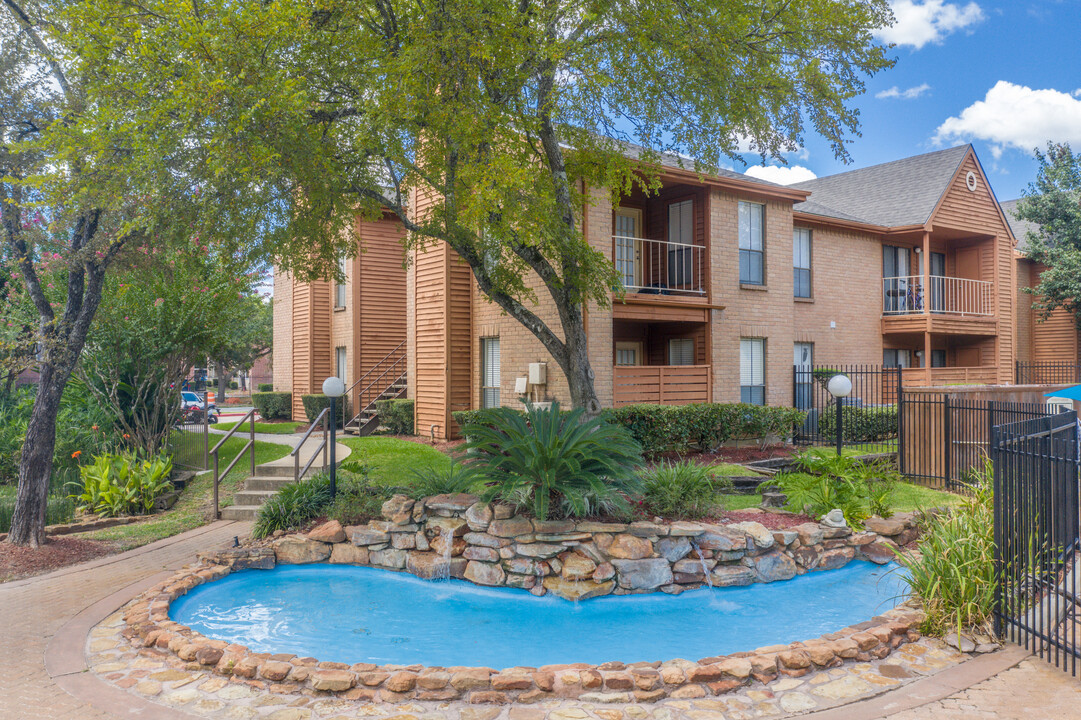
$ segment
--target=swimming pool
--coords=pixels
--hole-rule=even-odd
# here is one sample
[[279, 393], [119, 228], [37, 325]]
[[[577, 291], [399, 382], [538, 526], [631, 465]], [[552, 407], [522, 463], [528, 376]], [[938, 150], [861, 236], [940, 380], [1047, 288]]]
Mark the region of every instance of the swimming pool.
[[316, 564], [235, 573], [194, 589], [171, 603], [170, 618], [208, 637], [245, 645], [253, 652], [290, 653], [336, 662], [442, 666], [477, 666], [497, 668], [580, 662], [596, 664], [614, 660], [628, 662], [702, 658], [817, 637], [865, 620], [896, 606], [903, 599], [904, 583], [895, 566], [853, 561], [844, 568], [807, 574], [784, 582], [688, 592], [676, 596], [657, 593], [601, 597], [576, 604], [552, 597], [537, 598], [522, 590], [480, 587], [461, 580], [430, 582], [408, 574], [357, 566]]

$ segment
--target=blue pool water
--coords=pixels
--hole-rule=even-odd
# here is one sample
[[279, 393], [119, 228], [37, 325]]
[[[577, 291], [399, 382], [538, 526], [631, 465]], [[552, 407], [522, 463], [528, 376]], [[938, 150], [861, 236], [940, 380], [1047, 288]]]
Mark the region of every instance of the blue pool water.
[[256, 652], [286, 652], [346, 663], [461, 665], [500, 668], [576, 662], [599, 663], [614, 660], [626, 662], [700, 658], [813, 638], [871, 618], [901, 601], [904, 583], [895, 568], [856, 560], [842, 569], [811, 573], [783, 582], [725, 589], [689, 591], [675, 597], [661, 593], [605, 597], [574, 603], [550, 596], [538, 598], [522, 590], [480, 587], [460, 580], [430, 582], [405, 574], [365, 567], [334, 565], [280, 566], [274, 570], [238, 572], [195, 589], [171, 604], [171, 617], [208, 637], [244, 644]]

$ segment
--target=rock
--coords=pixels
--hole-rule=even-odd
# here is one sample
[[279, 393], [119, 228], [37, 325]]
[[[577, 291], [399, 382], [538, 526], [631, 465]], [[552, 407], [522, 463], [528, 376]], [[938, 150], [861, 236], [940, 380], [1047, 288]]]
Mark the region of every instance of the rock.
[[377, 565], [393, 569], [401, 569], [405, 567], [407, 552], [406, 550], [391, 548], [369, 552], [369, 560], [372, 565]]
[[353, 672], [345, 670], [336, 670], [318, 669], [311, 672], [310, 677], [311, 686], [316, 690], [338, 692], [348, 690], [356, 683], [356, 676]]
[[544, 577], [542, 584], [545, 590], [567, 600], [578, 601], [610, 594], [615, 589], [615, 582], [611, 580], [604, 582], [596, 582], [592, 580], [570, 580], [556, 576]]
[[599, 533], [607, 533], [614, 534], [624, 532], [628, 529], [628, 525], [623, 523], [608, 523], [588, 521], [582, 521], [575, 524], [575, 529], [580, 532], [584, 532], [592, 534]]
[[755, 581], [755, 573], [749, 568], [737, 565], [738, 566], [717, 566], [711, 574], [711, 580], [714, 587], [722, 587], [743, 586], [751, 584]]
[[446, 555], [448, 551], [448, 541], [449, 543], [449, 554], [452, 556], [461, 556], [468, 545], [464, 538], [451, 536], [440, 534], [430, 540], [430, 546], [433, 551], [441, 555]]
[[410, 573], [424, 579], [430, 579], [448, 577], [460, 578], [464, 576], [468, 560], [462, 557], [452, 558], [448, 560], [440, 554], [416, 551], [407, 553], [405, 569]]
[[791, 553], [799, 566], [808, 570], [815, 569], [819, 564], [821, 557], [821, 553], [813, 546], [802, 546]]
[[816, 523], [804, 523], [792, 529], [797, 533], [802, 546], [806, 547], [816, 545], [822, 543], [823, 539], [823, 533], [821, 527]]
[[604, 562], [597, 565], [597, 568], [591, 577], [595, 581], [600, 582], [611, 579], [615, 576], [615, 570], [610, 562]]
[[684, 521], [675, 521], [669, 527], [669, 535], [675, 537], [696, 537], [705, 533], [705, 528], [699, 523]]
[[367, 526], [357, 526], [351, 534], [350, 539], [354, 545], [361, 546], [375, 545], [389, 542], [389, 534]]
[[756, 575], [761, 582], [771, 582], [790, 579], [796, 575], [797, 571], [796, 563], [787, 555], [779, 551], [774, 551], [751, 559]]
[[390, 676], [384, 683], [383, 687], [393, 692], [407, 692], [412, 690], [416, 687], [417, 676], [414, 672], [402, 671]]
[[744, 551], [746, 547], [746, 535], [742, 532], [731, 530], [728, 526], [708, 525], [703, 525], [705, 532], [696, 538], [696, 546], [703, 550], [711, 551], [715, 550], [722, 551]]
[[752, 666], [750, 661], [745, 658], [727, 658], [716, 665], [724, 674], [741, 680], [749, 677], [752, 671]]
[[686, 557], [691, 552], [691, 545], [687, 537], [681, 536], [679, 537], [668, 537], [662, 538], [654, 544], [654, 548], [658, 554], [666, 559], [672, 564]]
[[855, 557], [855, 549], [850, 547], [845, 547], [825, 551], [821, 555], [818, 565], [818, 569], [823, 570], [837, 569], [844, 566]]
[[707, 560], [688, 558], [673, 563], [673, 569], [674, 573], [696, 576], [700, 582], [708, 572], [716, 565], [716, 561], [711, 559]]
[[274, 543], [274, 550], [277, 564], [301, 564], [323, 562], [330, 556], [331, 546], [326, 543], [314, 541], [302, 536], [289, 536]]
[[733, 529], [744, 533], [752, 538], [756, 546], [761, 549], [767, 549], [773, 547], [775, 542], [772, 532], [766, 529], [762, 524], [751, 521], [746, 521], [729, 526]]
[[285, 679], [293, 668], [289, 662], [275, 661], [266, 661], [260, 668], [259, 671], [260, 676], [265, 679], [274, 682], [279, 682]]
[[393, 548], [410, 550], [416, 548], [416, 533], [393, 533], [391, 536], [391, 543]]
[[532, 677], [522, 672], [505, 671], [491, 675], [490, 683], [493, 690], [503, 691], [506, 690], [527, 690], [533, 687]]
[[842, 511], [836, 508], [831, 510], [820, 520], [820, 524], [828, 528], [845, 528], [848, 526]]
[[824, 541], [825, 543], [832, 539], [841, 539], [849, 537], [852, 533], [851, 529], [847, 527], [823, 527], [822, 530]]
[[493, 520], [488, 527], [488, 533], [492, 536], [510, 538], [533, 533], [533, 527], [532, 522], [528, 518], [520, 516], [510, 517], [511, 518]]
[[871, 517], [866, 520], [864, 524], [865, 529], [883, 536], [891, 537], [898, 535], [904, 531], [905, 527], [904, 523], [899, 520], [891, 518], [886, 519], [878, 517]]
[[795, 542], [799, 538], [798, 533], [788, 530], [779, 530], [781, 531], [774, 530], [772, 534], [776, 543], [782, 546], [788, 546]]
[[464, 538], [468, 544], [475, 545], [497, 549], [502, 547], [504, 541], [496, 537], [486, 533], [478, 532], [473, 532], [465, 534]]
[[349, 543], [338, 543], [333, 546], [329, 560], [330, 563], [337, 564], [344, 564], [367, 565], [369, 562], [369, 552], [366, 547], [359, 547]]
[[479, 585], [494, 586], [498, 586], [503, 584], [505, 580], [506, 574], [503, 568], [498, 564], [487, 563], [476, 561], [469, 561], [464, 573], [464, 578]]
[[511, 573], [507, 573], [504, 583], [504, 586], [522, 589], [532, 589], [537, 583], [538, 578], [534, 575], [530, 575]]
[[470, 530], [465, 519], [458, 518], [432, 517], [427, 522], [427, 529], [434, 531], [435, 537], [442, 537], [448, 535], [458, 538], [462, 537]]
[[616, 570], [620, 587], [637, 590], [643, 589], [650, 590], [672, 583], [673, 579], [671, 567], [667, 560], [663, 558], [652, 558], [648, 559], [613, 559], [612, 564]]
[[570, 553], [565, 556], [563, 560], [563, 566], [561, 572], [562, 577], [567, 580], [583, 580], [591, 577], [598, 567], [592, 560], [578, 553]]
[[308, 538], [312, 540], [327, 543], [343, 543], [346, 539], [346, 535], [339, 521], [333, 519], [316, 527], [308, 533]]
[[471, 506], [465, 513], [464, 518], [468, 524], [469, 529], [475, 532], [480, 532], [486, 530], [494, 518], [494, 514], [491, 506], [487, 503], [482, 503], [478, 502]]
[[560, 553], [566, 550], [565, 546], [545, 543], [521, 543], [516, 546], [516, 552], [520, 555], [528, 557], [545, 559], [554, 557]]
[[470, 668], [452, 673], [450, 681], [451, 686], [460, 691], [469, 690], [487, 689], [489, 687], [491, 671], [487, 669], [479, 668]]
[[945, 634], [944, 642], [948, 645], [965, 653], [971, 653], [975, 651], [977, 646], [975, 642], [967, 636], [963, 635], [958, 636], [955, 630]]
[[629, 524], [628, 532], [633, 535], [640, 537], [651, 537], [664, 536], [668, 535], [669, 531], [668, 527], [660, 523], [641, 521], [636, 521]]
[[649, 557], [653, 552], [652, 543], [647, 539], [622, 532], [614, 537], [611, 544], [606, 550], [607, 554], [612, 557], [627, 560], [637, 560]]
[[433, 496], [429, 497], [424, 500], [425, 507], [432, 510], [442, 510], [456, 512], [464, 512], [480, 500], [477, 496], [465, 493], [454, 493]]
[[817, 705], [813, 698], [806, 694], [801, 692], [789, 692], [781, 695], [779, 701], [781, 707], [785, 712], [794, 714], [803, 712], [814, 709]]
[[556, 534], [571, 533], [575, 531], [575, 523], [571, 520], [547, 520], [543, 521], [534, 519], [533, 522], [534, 532], [542, 534]]
[[512, 557], [502, 561], [503, 568], [508, 572], [535, 576], [539, 573], [547, 574], [544, 563], [539, 563], [532, 559], [516, 557]]
[[394, 523], [400, 525], [409, 524], [412, 520], [412, 512], [415, 505], [415, 501], [402, 494], [396, 494], [382, 504], [381, 511], [382, 516]]
[[484, 562], [498, 562], [500, 558], [498, 551], [492, 548], [476, 546], [468, 546], [462, 554], [465, 559], [472, 560], [476, 560]]

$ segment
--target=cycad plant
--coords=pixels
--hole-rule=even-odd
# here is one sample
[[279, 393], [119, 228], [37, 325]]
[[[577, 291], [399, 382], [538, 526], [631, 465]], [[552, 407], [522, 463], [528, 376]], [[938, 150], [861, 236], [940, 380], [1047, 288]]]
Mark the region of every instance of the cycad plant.
[[626, 430], [597, 418], [586, 418], [581, 408], [565, 413], [554, 402], [549, 409], [530, 408], [525, 415], [503, 408], [491, 411], [484, 424], [474, 423], [463, 428], [463, 433], [469, 440], [464, 447], [483, 487], [482, 494], [489, 500], [499, 500], [530, 511], [537, 518], [543, 520], [551, 516], [580, 517], [602, 512], [624, 514], [629, 512], [628, 496], [638, 494], [641, 487], [639, 472], [642, 465], [641, 448]]

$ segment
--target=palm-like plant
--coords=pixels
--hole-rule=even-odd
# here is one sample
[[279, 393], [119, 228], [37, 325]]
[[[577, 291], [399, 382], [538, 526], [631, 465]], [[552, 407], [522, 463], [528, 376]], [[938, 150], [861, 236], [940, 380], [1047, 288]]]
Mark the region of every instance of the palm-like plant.
[[531, 511], [536, 518], [543, 520], [556, 513], [565, 516], [586, 516], [600, 511], [625, 513], [630, 509], [626, 496], [638, 494], [641, 484], [638, 472], [642, 465], [641, 448], [626, 430], [597, 418], [586, 418], [582, 409], [562, 413], [557, 402], [548, 409], [530, 408], [524, 416], [507, 408], [494, 409], [483, 422], [467, 425], [462, 432], [469, 440], [464, 447], [474, 469], [485, 486], [483, 493], [488, 500], [499, 500]]

